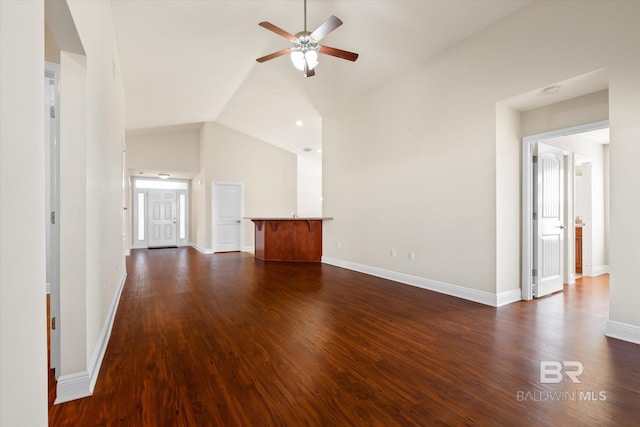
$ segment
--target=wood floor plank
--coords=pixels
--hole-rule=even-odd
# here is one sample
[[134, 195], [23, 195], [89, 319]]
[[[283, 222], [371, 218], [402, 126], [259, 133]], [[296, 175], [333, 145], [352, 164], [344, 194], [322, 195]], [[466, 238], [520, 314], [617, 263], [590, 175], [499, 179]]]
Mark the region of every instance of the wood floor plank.
[[[128, 276], [93, 397], [49, 407], [50, 426], [348, 426], [503, 425], [637, 425], [640, 415], [640, 346], [603, 337], [608, 311], [608, 277], [586, 278], [562, 292], [531, 302], [519, 302], [497, 309], [327, 265], [317, 264], [264, 262], [242, 253], [203, 255], [190, 248], [133, 251], [127, 262]], [[560, 384], [543, 384], [540, 380], [540, 360], [579, 361], [585, 366], [578, 385], [565, 378]]]

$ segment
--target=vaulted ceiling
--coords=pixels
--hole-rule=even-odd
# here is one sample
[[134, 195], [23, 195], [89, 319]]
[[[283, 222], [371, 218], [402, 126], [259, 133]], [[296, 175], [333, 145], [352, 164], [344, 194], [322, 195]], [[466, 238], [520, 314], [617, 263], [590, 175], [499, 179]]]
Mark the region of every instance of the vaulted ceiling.
[[[314, 78], [304, 78], [302, 73], [294, 68], [287, 55], [261, 64], [254, 59], [290, 46], [289, 41], [258, 26], [260, 21], [268, 21], [294, 34], [304, 29], [303, 0], [196, 0], [130, 1], [112, 1], [112, 9], [126, 98], [126, 127], [129, 132], [154, 128], [214, 121], [299, 154], [306, 147], [321, 149], [321, 124], [322, 116], [365, 94], [528, 3], [523, 0], [308, 0], [308, 29], [312, 31], [333, 14], [345, 23], [325, 38], [322, 44], [360, 53], [360, 58], [354, 63], [321, 54]], [[303, 126], [296, 126], [297, 119], [303, 121]]]

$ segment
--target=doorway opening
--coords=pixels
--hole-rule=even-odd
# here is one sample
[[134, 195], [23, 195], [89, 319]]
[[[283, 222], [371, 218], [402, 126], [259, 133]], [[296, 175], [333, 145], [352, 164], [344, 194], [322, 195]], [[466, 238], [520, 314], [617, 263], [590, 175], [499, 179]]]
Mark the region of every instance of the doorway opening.
[[[522, 226], [522, 299], [529, 300], [549, 294], [549, 290], [544, 288], [545, 274], [552, 272], [560, 287], [552, 288], [551, 293], [562, 289], [563, 284], [574, 285], [577, 275], [592, 276], [608, 273], [609, 200], [608, 121], [603, 121], [530, 136], [523, 139], [522, 160]], [[545, 219], [545, 213], [536, 212], [536, 207], [544, 190], [537, 188], [544, 179], [539, 172], [540, 159], [534, 157], [540, 146], [547, 146], [561, 153], [561, 166], [564, 170], [561, 174], [562, 183], [558, 188], [562, 194], [559, 222], [553, 226], [563, 231], [553, 246], [540, 230]]]
[[134, 178], [132, 236], [132, 249], [147, 248], [174, 247], [189, 245], [189, 183], [185, 180], [170, 180]]

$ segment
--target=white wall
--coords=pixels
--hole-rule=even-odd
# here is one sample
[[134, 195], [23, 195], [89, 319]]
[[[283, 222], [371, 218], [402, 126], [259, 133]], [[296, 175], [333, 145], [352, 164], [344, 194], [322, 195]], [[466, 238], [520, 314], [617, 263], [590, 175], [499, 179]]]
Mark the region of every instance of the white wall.
[[152, 132], [141, 134], [131, 134], [126, 136], [127, 152], [127, 167], [134, 172], [138, 170], [151, 170], [161, 172], [178, 172], [193, 176], [199, 172], [200, 166], [200, 129], [193, 129], [181, 130], [175, 130]]
[[297, 155], [297, 214], [301, 217], [322, 217], [322, 162], [321, 155], [317, 153], [309, 153], [306, 155]]
[[86, 334], [87, 320], [86, 312], [87, 248], [87, 182], [86, 114], [86, 56], [61, 52], [61, 87], [60, 118], [60, 296], [60, 314], [61, 364], [60, 375], [68, 375], [87, 370], [87, 338]]
[[51, 31], [45, 23], [45, 59], [46, 61], [59, 64], [60, 62], [60, 50], [58, 45], [54, 37], [51, 33]]
[[0, 110], [0, 237], [0, 426], [47, 426], [47, 377], [46, 318], [44, 216], [44, 121], [43, 106], [44, 10], [42, 0], [27, 2], [0, 0]]
[[[640, 272], [637, 267], [640, 256], [640, 223], [637, 216], [640, 211], [640, 193], [638, 189], [640, 182], [640, 169], [637, 162], [640, 157], [640, 122], [637, 115], [640, 110], [640, 57], [629, 52], [638, 51], [639, 39], [637, 27], [635, 31], [629, 30], [628, 39], [623, 39], [619, 47], [622, 51], [621, 56], [626, 56], [612, 72], [610, 88], [610, 123], [611, 143], [609, 147], [610, 163], [611, 232], [610, 249], [611, 279], [609, 320], [607, 334], [640, 343], [640, 311], [637, 306], [640, 299]], [[619, 20], [623, 24], [623, 28], [628, 29], [627, 23], [631, 18], [627, 15]], [[638, 17], [639, 10], [627, 11]]]
[[107, 341], [114, 308], [126, 274], [123, 250], [123, 188], [122, 151], [124, 139], [124, 91], [122, 83], [109, 2], [104, 1], [47, 2], [47, 23], [61, 50], [60, 175], [60, 272], [61, 286], [60, 295], [61, 375], [58, 380], [57, 401], [63, 401], [91, 394], [96, 380]]
[[520, 164], [513, 159], [520, 156], [522, 130], [521, 126], [520, 113], [501, 104], [496, 104], [496, 146], [495, 150], [496, 162], [496, 284], [496, 293], [499, 294], [515, 290], [515, 297], [519, 295], [520, 283], [515, 277], [520, 277], [521, 265], [521, 251], [512, 250], [520, 245], [520, 234], [513, 231], [520, 230], [521, 210], [513, 208], [513, 200], [518, 200], [521, 187]]
[[[211, 230], [211, 187], [213, 181], [244, 183], [244, 198], [245, 216], [282, 216], [289, 217], [297, 208], [296, 193], [297, 155], [226, 127], [214, 122], [209, 122], [204, 124], [201, 130], [200, 147], [201, 173], [192, 182], [194, 200], [192, 204], [202, 218], [192, 222], [192, 238], [198, 247], [208, 250], [212, 249]], [[251, 221], [245, 220], [243, 224], [245, 231], [244, 247], [254, 247], [254, 227]], [[196, 184], [199, 179], [201, 184]]]
[[[640, 2], [535, 2], [409, 72], [403, 74], [359, 100], [323, 118], [323, 159], [324, 215], [336, 217], [325, 226], [324, 256], [346, 262], [390, 270], [467, 289], [472, 300], [478, 292], [497, 294], [498, 283], [521, 282], [504, 254], [521, 251], [517, 239], [511, 239], [498, 251], [497, 219], [520, 210], [520, 196], [512, 193], [498, 199], [496, 177], [505, 176], [516, 179], [510, 165], [521, 162], [515, 150], [497, 157], [496, 103], [566, 79], [609, 67], [611, 118], [611, 246], [612, 266], [611, 319], [640, 328], [640, 313], [630, 301], [639, 301], [637, 262], [640, 250], [632, 241], [640, 239], [640, 223], [631, 217], [640, 210], [640, 193], [630, 191], [630, 185], [640, 182], [640, 170], [632, 167], [632, 160], [640, 157], [640, 125], [633, 118], [640, 105], [639, 57], [635, 53], [640, 47], [640, 30], [634, 19], [640, 12]], [[404, 254], [415, 250], [417, 260], [410, 262]], [[403, 255], [392, 259], [389, 249], [396, 248]], [[503, 232], [517, 235], [521, 231], [515, 227]]]
[[602, 90], [593, 93], [556, 103], [547, 106], [526, 111], [522, 113], [522, 136], [529, 136], [549, 131], [567, 128], [579, 125], [603, 121], [609, 119], [609, 90]]
[[[574, 192], [575, 204], [574, 217], [579, 217], [584, 221], [587, 214], [590, 216], [590, 203], [588, 203], [591, 197], [591, 190], [590, 185], [588, 186], [590, 179], [586, 179], [590, 174], [590, 164], [582, 164], [575, 167], [576, 172], [575, 181], [575, 187]], [[587, 177], [584, 177], [586, 173]]]

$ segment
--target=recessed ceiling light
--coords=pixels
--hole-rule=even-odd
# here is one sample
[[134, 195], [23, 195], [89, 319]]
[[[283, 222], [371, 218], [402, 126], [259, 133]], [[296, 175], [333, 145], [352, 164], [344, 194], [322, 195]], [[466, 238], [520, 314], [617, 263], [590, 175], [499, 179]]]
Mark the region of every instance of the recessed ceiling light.
[[162, 173], [158, 174], [158, 176], [160, 179], [167, 179], [171, 176], [169, 174], [165, 173]]
[[550, 86], [544, 89], [543, 90], [542, 92], [547, 95], [553, 95], [558, 93], [559, 91], [560, 93], [561, 88], [560, 86], [554, 85], [555, 86]]
[[322, 153], [322, 149], [318, 149], [317, 152], [317, 153], [321, 154]]
[[303, 121], [299, 120], [296, 121], [296, 126], [300, 127], [303, 126], [304, 122], [303, 124]]

